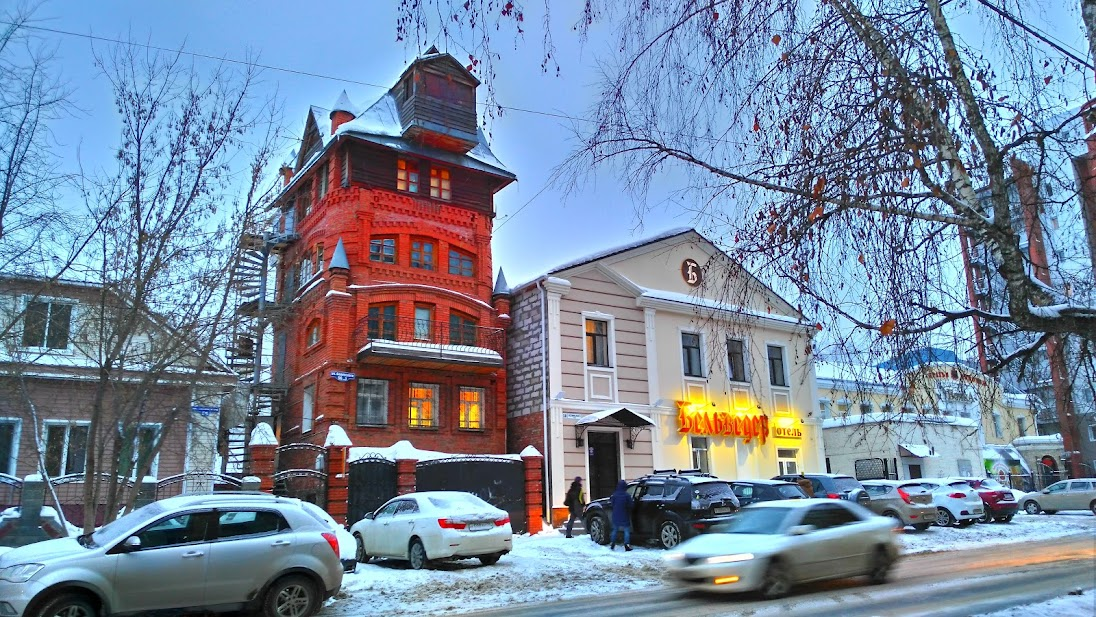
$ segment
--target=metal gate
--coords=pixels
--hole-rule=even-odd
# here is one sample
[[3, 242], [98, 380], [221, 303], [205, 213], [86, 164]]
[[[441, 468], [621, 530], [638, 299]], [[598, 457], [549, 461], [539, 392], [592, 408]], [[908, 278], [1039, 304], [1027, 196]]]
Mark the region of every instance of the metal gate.
[[[326, 467], [326, 447], [305, 443], [293, 443], [278, 447], [275, 451], [279, 467], [288, 467], [273, 474], [273, 491], [275, 495], [293, 497], [316, 504], [326, 509], [327, 505], [327, 474], [320, 470]], [[310, 463], [311, 468], [303, 466]]]
[[465, 456], [417, 462], [416, 470], [416, 487], [418, 491], [448, 490], [463, 491], [475, 494], [489, 503], [509, 513], [514, 533], [524, 533], [527, 529], [525, 502], [525, 488], [524, 465], [522, 461], [492, 457]]
[[397, 478], [395, 462], [376, 455], [371, 454], [363, 458], [350, 462], [348, 468], [348, 499], [347, 522], [352, 524], [364, 518], [365, 514], [373, 511], [397, 494]]
[[225, 491], [235, 491], [241, 489], [242, 483], [240, 479], [232, 476], [217, 473], [203, 472], [188, 472], [181, 474], [173, 475], [158, 481], [155, 496], [157, 500], [184, 494], [207, 493]]

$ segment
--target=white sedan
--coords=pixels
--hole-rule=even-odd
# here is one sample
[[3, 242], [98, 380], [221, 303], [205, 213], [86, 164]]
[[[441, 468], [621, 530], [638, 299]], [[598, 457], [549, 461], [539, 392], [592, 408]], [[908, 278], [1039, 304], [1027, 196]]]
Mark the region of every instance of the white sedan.
[[934, 503], [937, 507], [937, 517], [936, 522], [937, 526], [949, 527], [956, 524], [961, 527], [966, 527], [976, 522], [984, 513], [984, 504], [976, 489], [971, 488], [967, 482], [960, 478], [921, 478], [907, 482], [919, 484], [932, 492]]
[[722, 592], [759, 591], [764, 598], [778, 598], [786, 595], [794, 584], [825, 579], [867, 575], [873, 583], [884, 583], [899, 553], [893, 519], [877, 516], [856, 503], [829, 499], [807, 499], [758, 502], [742, 508], [728, 523], [718, 525], [709, 533], [690, 539], [665, 556], [669, 577], [672, 582], [691, 589]]
[[353, 525], [350, 530], [356, 542], [357, 560], [366, 564], [373, 556], [407, 560], [415, 570], [427, 567], [432, 561], [478, 557], [484, 565], [493, 565], [505, 554], [512, 550], [512, 530], [508, 513], [469, 493], [452, 491], [437, 491], [405, 494], [392, 499]]

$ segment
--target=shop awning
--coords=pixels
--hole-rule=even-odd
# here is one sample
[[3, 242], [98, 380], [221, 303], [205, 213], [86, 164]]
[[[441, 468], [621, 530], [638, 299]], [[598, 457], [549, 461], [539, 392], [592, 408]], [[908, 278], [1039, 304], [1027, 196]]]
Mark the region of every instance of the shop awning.
[[1010, 445], [998, 445], [986, 444], [983, 448], [983, 456], [986, 461], [995, 462], [1003, 462], [1006, 466], [1011, 467], [1016, 466], [1028, 473], [1031, 471], [1017, 449]]
[[617, 407], [588, 414], [575, 422], [576, 436], [576, 446], [583, 446], [582, 434], [591, 426], [599, 426], [628, 429], [628, 437], [625, 443], [629, 449], [634, 448], [635, 441], [641, 431], [654, 426], [654, 422], [648, 417], [623, 407]]
[[907, 457], [925, 458], [930, 457], [936, 457], [937, 455], [932, 447], [924, 444], [900, 444], [898, 445], [900, 456]]

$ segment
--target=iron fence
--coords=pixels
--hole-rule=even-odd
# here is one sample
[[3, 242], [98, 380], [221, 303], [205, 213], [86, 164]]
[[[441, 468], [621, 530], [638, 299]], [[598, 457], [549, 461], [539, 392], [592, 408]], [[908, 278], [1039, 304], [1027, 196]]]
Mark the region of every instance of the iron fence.
[[390, 341], [425, 346], [452, 345], [484, 348], [503, 354], [505, 343], [505, 333], [502, 329], [477, 326], [465, 320], [453, 318], [447, 323], [431, 319], [399, 317], [377, 313], [359, 320], [354, 330], [354, 341], [358, 350], [373, 341]]
[[17, 477], [0, 473], [0, 512], [11, 507], [16, 507], [20, 505], [21, 501], [23, 481]]

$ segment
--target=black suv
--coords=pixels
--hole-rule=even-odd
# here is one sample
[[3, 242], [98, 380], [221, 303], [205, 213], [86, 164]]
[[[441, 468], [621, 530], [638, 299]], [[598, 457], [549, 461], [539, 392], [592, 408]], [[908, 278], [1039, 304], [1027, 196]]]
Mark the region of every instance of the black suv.
[[736, 480], [732, 481], [732, 487], [742, 506], [757, 502], [774, 500], [793, 499], [805, 499], [809, 497], [797, 483], [775, 480], [757, 480]]
[[[664, 548], [672, 548], [683, 540], [703, 532], [713, 525], [724, 522], [739, 508], [739, 502], [729, 482], [697, 471], [658, 471], [629, 482], [627, 490], [633, 497], [634, 507], [631, 514], [633, 539], [638, 541], [655, 540]], [[591, 540], [602, 545], [608, 544], [611, 530], [611, 506], [607, 497], [588, 503], [583, 514], [583, 520]]]
[[[811, 482], [813, 489], [813, 497], [818, 498], [842, 499], [852, 501], [866, 507], [871, 498], [860, 482], [851, 476], [839, 474], [813, 474], [809, 473], [803, 475]], [[800, 477], [797, 473], [777, 476], [771, 479], [796, 483]]]

